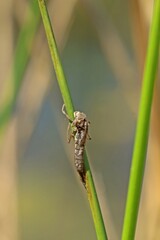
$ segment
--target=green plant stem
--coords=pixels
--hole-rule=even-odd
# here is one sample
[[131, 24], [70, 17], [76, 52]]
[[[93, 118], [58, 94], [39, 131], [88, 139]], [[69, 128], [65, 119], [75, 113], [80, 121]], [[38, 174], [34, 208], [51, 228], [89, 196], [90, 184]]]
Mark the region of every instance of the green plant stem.
[[152, 101], [153, 97], [154, 84], [156, 76], [156, 72], [158, 63], [159, 52], [160, 36], [160, 0], [156, 0], [154, 6], [151, 28], [149, 38], [148, 47], [145, 65], [143, 80], [142, 90], [137, 125], [133, 155], [131, 169], [130, 174], [130, 178], [128, 192], [126, 207], [122, 235], [122, 240], [134, 240], [137, 219], [142, 185], [144, 172], [146, 155], [147, 150], [149, 127]]
[[107, 236], [103, 220], [103, 217], [101, 212], [99, 203], [98, 198], [95, 187], [91, 171], [88, 160], [86, 152], [85, 153], [85, 158], [86, 176], [86, 184], [88, 199], [90, 205], [93, 218], [94, 223], [97, 236], [97, 239], [100, 240], [106, 240], [108, 239]]
[[[72, 102], [71, 97], [67, 83], [63, 70], [58, 51], [50, 20], [45, 1], [43, 0], [38, 0], [44, 26], [46, 33], [53, 63], [61, 93], [66, 109], [67, 112], [70, 118], [73, 119], [73, 114], [74, 110]], [[86, 184], [88, 197], [91, 209], [94, 222], [98, 240], [107, 240], [107, 237], [103, 220], [99, 204], [98, 199], [93, 180], [90, 167], [89, 164], [87, 155], [85, 152], [86, 179]]]
[[57, 79], [60, 89], [67, 112], [70, 118], [73, 119], [73, 114], [74, 110], [73, 105], [66, 80], [65, 77], [62, 66], [59, 56], [58, 50], [53, 32], [50, 20], [46, 6], [45, 1], [41, 0], [38, 0], [43, 22], [45, 28], [46, 34], [48, 41], [49, 46], [52, 60], [54, 65], [54, 68], [56, 73]]

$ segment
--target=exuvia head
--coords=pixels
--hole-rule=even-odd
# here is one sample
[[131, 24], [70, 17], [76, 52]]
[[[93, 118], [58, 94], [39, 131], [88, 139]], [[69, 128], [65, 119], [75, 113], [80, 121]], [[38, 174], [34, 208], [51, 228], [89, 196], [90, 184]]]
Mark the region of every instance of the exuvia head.
[[80, 120], [85, 120], [86, 118], [86, 114], [82, 113], [84, 112], [75, 111], [74, 114], [74, 116], [77, 120], [82, 121]]

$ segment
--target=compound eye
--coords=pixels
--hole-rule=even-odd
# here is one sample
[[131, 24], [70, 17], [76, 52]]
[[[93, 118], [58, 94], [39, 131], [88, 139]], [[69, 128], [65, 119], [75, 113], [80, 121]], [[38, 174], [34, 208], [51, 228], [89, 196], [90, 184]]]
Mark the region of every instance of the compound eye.
[[78, 111], [75, 111], [74, 113], [74, 117], [77, 117], [78, 113]]

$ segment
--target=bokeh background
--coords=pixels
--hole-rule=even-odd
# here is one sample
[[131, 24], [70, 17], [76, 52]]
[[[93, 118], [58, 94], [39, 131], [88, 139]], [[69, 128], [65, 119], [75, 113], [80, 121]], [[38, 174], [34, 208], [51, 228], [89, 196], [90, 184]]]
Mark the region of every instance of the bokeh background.
[[[67, 144], [67, 120], [61, 112], [62, 98], [56, 80], [44, 31], [36, 1], [14, 0], [0, 2], [0, 98], [0, 240], [45, 240], [75, 240], [96, 239], [92, 218], [86, 194], [74, 168], [73, 158], [74, 144]], [[87, 142], [87, 149], [106, 227], [110, 240], [119, 240], [121, 235], [127, 190], [138, 108], [142, 76], [150, 23], [152, 14], [153, 1], [135, 0], [91, 0], [53, 0], [48, 2], [48, 8], [65, 72], [75, 107], [75, 109], [85, 112], [91, 122], [90, 129], [91, 141]], [[150, 136], [145, 176], [136, 236], [136, 240], [160, 240], [160, 193], [159, 189], [160, 177], [160, 116], [158, 91], [160, 83], [157, 76], [152, 116]]]

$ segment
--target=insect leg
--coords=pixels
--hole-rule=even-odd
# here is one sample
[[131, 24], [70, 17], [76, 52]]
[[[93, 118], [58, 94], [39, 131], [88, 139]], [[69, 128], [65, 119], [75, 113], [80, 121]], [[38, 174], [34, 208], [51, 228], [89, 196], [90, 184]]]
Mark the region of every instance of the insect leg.
[[87, 139], [90, 140], [91, 140], [91, 136], [87, 133]]
[[65, 108], [65, 104], [63, 104], [62, 107], [62, 112], [67, 118], [71, 123], [73, 122], [65, 111], [64, 108]]
[[67, 129], [67, 139], [69, 144], [71, 140], [73, 137], [74, 139], [74, 135], [71, 131], [71, 127], [69, 122]]

